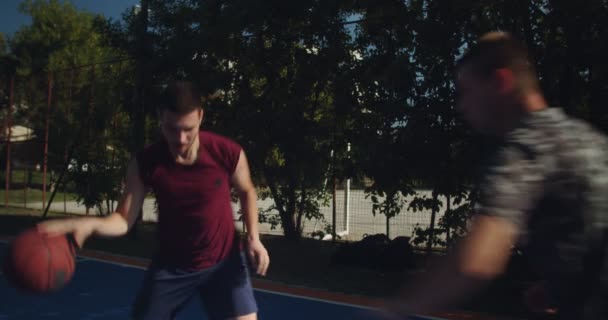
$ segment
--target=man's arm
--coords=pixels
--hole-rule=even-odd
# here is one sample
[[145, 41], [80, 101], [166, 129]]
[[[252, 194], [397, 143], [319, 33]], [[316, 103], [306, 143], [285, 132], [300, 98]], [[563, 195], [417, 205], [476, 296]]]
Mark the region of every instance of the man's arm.
[[400, 297], [389, 303], [388, 308], [399, 313], [417, 313], [444, 308], [449, 304], [456, 303], [459, 299], [468, 298], [490, 280], [501, 274], [504, 270], [510, 257], [512, 248], [520, 234], [526, 227], [526, 214], [534, 205], [537, 199], [543, 192], [544, 171], [540, 165], [526, 154], [521, 146], [514, 144], [509, 144], [500, 149], [486, 170], [480, 186], [480, 196], [475, 210], [477, 214], [472, 223], [470, 232], [461, 242], [454, 253], [441, 262], [435, 270], [402, 291]]
[[247, 159], [245, 153], [241, 150], [238, 162], [235, 171], [232, 176], [232, 183], [238, 193], [241, 209], [246, 226], [248, 246], [248, 254], [256, 266], [257, 273], [264, 276], [269, 264], [269, 259], [268, 254], [261, 242], [259, 236], [259, 215], [257, 205], [257, 196], [255, 187], [251, 179], [250, 171]]
[[429, 273], [401, 291], [400, 296], [389, 302], [387, 308], [396, 314], [405, 315], [417, 314], [437, 311], [470, 296], [504, 271], [510, 256], [512, 246], [516, 240], [518, 232], [515, 224], [501, 217], [479, 215], [473, 222], [470, 233], [465, 237], [456, 252], [437, 265], [435, 270]]
[[259, 240], [258, 218], [257, 199], [257, 195], [255, 187], [251, 179], [249, 165], [244, 151], [241, 151], [235, 171], [232, 176], [232, 183], [238, 194], [242, 213], [245, 221], [247, 232], [247, 236], [249, 240]]
[[94, 231], [94, 235], [113, 237], [125, 235], [128, 231], [135, 223], [142, 208], [145, 196], [145, 187], [140, 177], [137, 161], [133, 159], [128, 166], [125, 189], [114, 212], [101, 220], [95, 225]]
[[46, 221], [38, 225], [39, 230], [50, 235], [59, 235], [73, 233], [76, 240], [80, 246], [92, 235], [107, 237], [118, 237], [126, 234], [135, 222], [143, 204], [145, 193], [145, 188], [139, 175], [137, 162], [134, 158], [128, 166], [125, 189], [117, 207], [116, 211], [105, 217], [91, 217], [64, 219], [57, 219]]

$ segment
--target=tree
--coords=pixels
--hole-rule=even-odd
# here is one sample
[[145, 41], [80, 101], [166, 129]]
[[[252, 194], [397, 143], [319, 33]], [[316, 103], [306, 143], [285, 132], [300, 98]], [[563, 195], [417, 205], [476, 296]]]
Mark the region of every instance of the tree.
[[413, 193], [413, 180], [408, 165], [410, 159], [403, 139], [400, 139], [400, 132], [410, 121], [413, 93], [411, 84], [415, 81], [415, 66], [411, 61], [413, 29], [411, 24], [403, 23], [417, 14], [414, 9], [401, 2], [391, 1], [384, 1], [380, 4], [365, 1], [359, 10], [362, 14], [362, 23], [356, 30], [357, 50], [361, 57], [352, 70], [352, 76], [356, 81], [358, 108], [355, 113], [357, 130], [353, 130], [354, 148], [357, 160], [363, 175], [372, 178], [373, 184], [367, 191], [374, 203], [373, 214], [384, 214], [386, 218], [386, 235], [390, 236], [390, 219], [400, 213], [406, 204], [403, 197]]
[[301, 235], [305, 219], [319, 216], [319, 202], [326, 197], [324, 181], [331, 162], [331, 150], [342, 149], [337, 142], [346, 145], [341, 133], [347, 121], [337, 115], [339, 111], [332, 94], [338, 71], [351, 57], [348, 47], [348, 36], [342, 23], [344, 19], [340, 3], [336, 1], [302, 1], [295, 5], [281, 2], [255, 1], [237, 1], [207, 2], [193, 8], [180, 2], [152, 1], [150, 5], [152, 37], [157, 56], [161, 58], [155, 71], [159, 78], [186, 78], [196, 80], [210, 93], [220, 89], [226, 93], [223, 97], [210, 103], [207, 108], [205, 125], [237, 139], [246, 148], [257, 183], [269, 191], [261, 196], [272, 195], [286, 238], [297, 240]]
[[357, 126], [359, 153], [357, 159], [363, 175], [370, 177], [375, 182], [368, 191], [374, 201], [374, 213], [378, 211], [387, 216], [387, 235], [390, 218], [402, 211], [406, 205], [402, 195], [415, 194], [415, 188], [430, 188], [433, 192], [433, 199], [416, 198], [406, 207], [414, 210], [431, 209], [429, 239], [435, 239], [434, 232], [437, 212], [441, 204], [439, 200], [439, 195], [460, 196], [466, 189], [465, 170], [454, 170], [456, 165], [466, 163], [456, 158], [462, 155], [466, 133], [456, 117], [453, 107], [453, 65], [462, 40], [459, 36], [462, 25], [461, 19], [465, 10], [449, 4], [427, 1], [388, 1], [362, 2], [361, 12], [362, 20], [357, 37], [358, 49], [362, 56], [359, 66], [353, 70], [353, 76], [357, 81], [360, 109]]
[[5, 37], [4, 33], [0, 32], [0, 55], [3, 56], [6, 54], [8, 48], [7, 43], [6, 37]]
[[437, 215], [442, 203], [440, 196], [445, 195], [449, 207], [452, 197], [461, 197], [468, 189], [468, 177], [467, 162], [458, 156], [467, 157], [471, 154], [462, 152], [466, 147], [467, 133], [457, 116], [455, 108], [454, 75], [455, 60], [461, 54], [460, 49], [463, 45], [462, 30], [468, 8], [456, 3], [417, 1], [411, 4], [423, 11], [413, 22], [416, 26], [417, 39], [414, 57], [417, 67], [416, 72], [419, 76], [416, 81], [415, 115], [413, 124], [405, 129], [411, 150], [416, 150], [416, 158], [412, 166], [418, 179], [432, 190], [431, 199], [417, 199], [412, 203], [412, 207], [421, 206], [431, 210], [431, 214], [426, 241], [427, 251], [430, 251], [437, 239], [436, 234]]
[[[118, 170], [108, 167], [108, 162], [127, 162], [110, 156], [106, 149], [110, 147], [120, 147], [110, 145], [111, 136], [120, 132], [116, 127], [126, 126], [126, 122], [117, 123], [123, 118], [116, 115], [121, 113], [122, 97], [114, 92], [120, 92], [119, 80], [124, 78], [123, 72], [129, 71], [119, 63], [106, 63], [120, 57], [123, 53], [108, 45], [104, 36], [96, 28], [94, 15], [79, 11], [70, 2], [29, 0], [20, 4], [20, 11], [32, 17], [32, 24], [18, 30], [11, 42], [11, 51], [18, 59], [17, 73], [21, 76], [22, 105], [26, 105], [28, 109], [22, 109], [21, 119], [33, 128], [36, 137], [42, 141], [48, 127], [49, 166], [60, 171], [65, 170], [66, 161], [77, 164], [71, 167], [70, 174], [76, 184], [75, 191], [87, 208], [99, 205], [103, 194], [114, 195], [115, 186], [120, 186], [120, 180], [104, 181], [110, 177], [107, 170]], [[71, 159], [66, 159], [67, 151], [75, 148]], [[47, 94], [52, 98], [49, 108]], [[86, 173], [88, 179], [78, 179]], [[101, 166], [105, 170], [96, 170]]]
[[[598, 98], [607, 92], [601, 84], [601, 79], [606, 79], [606, 70], [600, 62], [600, 48], [605, 47], [604, 42], [599, 40], [606, 30], [601, 21], [607, 16], [608, 9], [602, 1], [591, 1], [581, 5], [574, 5], [567, 1], [536, 1], [522, 0], [514, 1], [482, 2], [462, 7], [458, 5], [439, 2], [426, 2], [429, 13], [426, 17], [431, 18], [439, 13], [438, 19], [430, 24], [426, 30], [433, 30], [430, 38], [422, 39], [418, 50], [422, 56], [429, 58], [427, 75], [432, 70], [442, 69], [451, 56], [458, 56], [459, 52], [448, 54], [449, 48], [465, 48], [475, 41], [477, 36], [490, 30], [506, 30], [523, 40], [527, 45], [531, 53], [531, 58], [536, 64], [542, 88], [547, 99], [552, 106], [561, 106], [570, 114], [590, 121], [606, 131], [606, 114], [593, 97]], [[488, 144], [454, 127], [457, 131], [449, 130], [449, 135], [439, 139], [439, 141], [465, 142], [461, 160], [448, 167], [447, 173], [469, 168], [466, 163], [479, 163], [474, 156], [486, 153], [490, 148], [480, 147]], [[463, 190], [471, 190], [470, 183], [475, 172], [469, 169], [461, 178], [453, 182], [443, 174], [439, 175], [442, 182], [448, 181], [452, 186], [462, 186], [455, 189], [451, 187], [446, 190], [444, 185], [434, 189], [445, 195], [448, 201], [450, 195], [459, 199], [464, 195]], [[441, 223], [445, 226], [449, 223], [462, 226], [461, 221], [469, 215], [459, 208], [455, 213], [460, 213], [460, 217], [454, 216], [454, 212], [448, 212]], [[428, 240], [429, 246], [435, 236], [431, 227], [420, 234]], [[469, 211], [475, 199], [475, 192], [468, 192], [469, 204], [464, 204]], [[432, 98], [438, 101], [452, 95], [447, 90]], [[462, 36], [462, 42], [450, 35], [450, 30], [458, 30]], [[428, 45], [432, 52], [437, 49], [442, 50], [444, 54], [436, 55], [421, 49]], [[447, 29], [448, 34], [435, 34]], [[444, 43], [449, 43], [448, 48], [442, 49]], [[444, 100], [443, 106], [453, 104]], [[433, 39], [441, 39], [439, 43], [433, 43]], [[434, 168], [443, 168], [435, 163]], [[433, 157], [422, 157], [427, 161]], [[444, 113], [439, 119], [447, 118]], [[457, 193], [446, 192], [451, 189]], [[441, 88], [441, 79], [437, 83]], [[450, 82], [443, 80], [447, 86]], [[441, 28], [447, 24], [448, 28]]]

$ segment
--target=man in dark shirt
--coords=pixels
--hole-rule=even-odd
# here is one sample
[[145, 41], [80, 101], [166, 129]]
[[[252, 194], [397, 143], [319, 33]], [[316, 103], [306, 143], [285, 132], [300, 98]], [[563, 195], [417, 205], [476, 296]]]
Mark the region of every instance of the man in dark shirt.
[[[255, 188], [252, 182], [245, 153], [237, 143], [219, 135], [199, 130], [203, 117], [200, 92], [190, 82], [176, 82], [169, 85], [157, 100], [160, 110], [161, 127], [164, 139], [145, 147], [129, 165], [124, 193], [115, 213], [103, 218], [89, 217], [43, 222], [38, 229], [51, 235], [73, 234], [80, 246], [91, 235], [114, 237], [125, 235], [136, 220], [143, 203], [146, 187], [151, 187], [157, 199], [159, 212], [158, 229], [158, 253], [149, 267], [142, 287], [136, 299], [132, 316], [139, 320], [164, 320], [173, 319], [178, 310], [194, 295], [198, 295], [212, 319], [228, 319], [249, 320], [257, 318], [257, 307], [249, 277], [247, 255], [257, 273], [264, 276], [269, 264], [268, 253], [260, 241], [258, 233], [258, 217]], [[230, 191], [232, 186], [237, 190], [247, 228], [247, 239], [243, 254], [233, 220]]]
[[479, 132], [495, 136], [502, 141], [490, 164], [486, 167], [480, 187], [481, 196], [469, 233], [451, 257], [434, 272], [403, 291], [401, 296], [387, 303], [388, 313], [402, 315], [433, 311], [468, 297], [483, 284], [502, 274], [510, 257], [512, 246], [518, 242], [527, 249], [533, 267], [544, 280], [545, 290], [555, 305], [559, 319], [608, 319], [606, 308], [608, 304], [607, 284], [608, 268], [606, 264], [608, 201], [608, 141], [604, 136], [584, 122], [571, 118], [558, 108], [548, 108], [525, 48], [508, 33], [495, 32], [484, 35], [463, 57], [458, 64], [457, 89], [459, 93], [459, 107], [468, 123]]

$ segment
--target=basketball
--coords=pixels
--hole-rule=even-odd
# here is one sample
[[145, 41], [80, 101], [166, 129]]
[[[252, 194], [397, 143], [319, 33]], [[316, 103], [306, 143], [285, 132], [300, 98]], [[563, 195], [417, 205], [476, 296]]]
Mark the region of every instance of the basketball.
[[66, 236], [60, 236], [52, 237], [44, 235], [38, 232], [36, 228], [32, 228], [25, 231], [20, 234], [10, 243], [9, 252], [4, 263], [4, 271], [10, 283], [18, 289], [31, 293], [47, 293], [63, 288], [72, 278], [75, 268], [76, 246], [75, 242]]

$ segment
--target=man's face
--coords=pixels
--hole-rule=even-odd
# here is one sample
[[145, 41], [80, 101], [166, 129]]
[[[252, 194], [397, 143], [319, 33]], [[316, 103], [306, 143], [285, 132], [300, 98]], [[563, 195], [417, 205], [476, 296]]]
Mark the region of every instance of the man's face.
[[499, 93], [493, 80], [489, 79], [485, 80], [474, 74], [467, 65], [460, 68], [457, 80], [457, 88], [458, 94], [457, 109], [462, 112], [465, 119], [473, 129], [483, 133], [490, 133], [494, 131], [500, 116], [499, 108], [504, 104], [504, 97]]
[[187, 153], [198, 136], [199, 130], [203, 115], [202, 109], [198, 108], [197, 109], [185, 114], [177, 114], [167, 110], [161, 114], [161, 127], [163, 135], [168, 143], [172, 153], [182, 155]]

